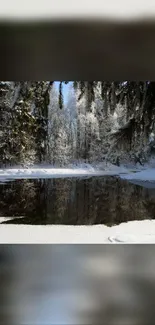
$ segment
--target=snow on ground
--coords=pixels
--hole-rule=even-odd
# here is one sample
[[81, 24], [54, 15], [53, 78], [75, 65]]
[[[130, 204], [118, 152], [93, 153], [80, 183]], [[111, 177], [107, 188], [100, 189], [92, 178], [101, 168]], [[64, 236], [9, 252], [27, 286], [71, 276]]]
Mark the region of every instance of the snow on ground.
[[63, 243], [61, 244], [69, 243], [67, 244], [76, 243], [86, 244], [109, 243], [155, 243], [155, 220], [146, 220], [142, 221], [132, 221], [118, 225], [119, 226], [108, 227], [104, 225], [82, 226], [51, 225], [46, 226], [20, 225], [0, 224], [0, 243], [19, 243], [23, 244], [28, 243]]
[[[129, 173], [128, 169], [124, 167], [119, 167], [112, 165], [106, 166], [108, 167], [103, 167], [102, 169], [98, 167], [93, 167], [90, 165], [81, 165], [79, 166], [72, 166], [72, 168], [52, 168], [48, 167], [44, 168], [43, 167], [23, 168], [13, 168], [7, 169], [9, 168], [0, 169], [0, 179], [1, 181], [14, 179], [39, 178], [50, 178], [69, 177], [92, 176], [116, 175], [127, 173]], [[137, 171], [136, 168], [135, 171]]]
[[148, 168], [148, 169], [140, 171], [137, 173], [132, 173], [132, 172], [127, 175], [121, 175], [121, 178], [130, 180], [134, 180], [149, 181], [155, 181], [155, 168]]

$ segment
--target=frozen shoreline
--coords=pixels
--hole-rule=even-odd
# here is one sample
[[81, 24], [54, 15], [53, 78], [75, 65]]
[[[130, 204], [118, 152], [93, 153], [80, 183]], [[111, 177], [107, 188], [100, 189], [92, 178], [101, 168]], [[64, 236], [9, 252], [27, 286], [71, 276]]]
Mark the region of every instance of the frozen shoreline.
[[[60, 178], [71, 177], [93, 176], [105, 176], [103, 175], [116, 176], [122, 174], [128, 174], [131, 170], [124, 167], [119, 167], [112, 165], [103, 168], [93, 167], [88, 165], [88, 166], [79, 167], [65, 168], [52, 168], [48, 167], [42, 168], [38, 167], [32, 168], [6, 168], [0, 169], [0, 180], [2, 181], [14, 179], [25, 179], [46, 178], [57, 178], [62, 177]], [[139, 171], [136, 169], [132, 169], [132, 171], [137, 172]]]
[[121, 175], [121, 178], [129, 180], [134, 180], [149, 181], [155, 181], [155, 168], [149, 168], [144, 170], [137, 172], [139, 173], [132, 173], [132, 172], [127, 175]]
[[119, 226], [108, 227], [104, 225], [82, 226], [74, 226], [54, 225], [46, 226], [20, 225], [0, 224], [0, 243], [24, 244], [27, 243], [57, 243], [66, 244], [79, 243], [83, 244], [116, 243], [155, 243], [155, 220], [145, 220], [143, 221], [132, 221], [118, 225]]

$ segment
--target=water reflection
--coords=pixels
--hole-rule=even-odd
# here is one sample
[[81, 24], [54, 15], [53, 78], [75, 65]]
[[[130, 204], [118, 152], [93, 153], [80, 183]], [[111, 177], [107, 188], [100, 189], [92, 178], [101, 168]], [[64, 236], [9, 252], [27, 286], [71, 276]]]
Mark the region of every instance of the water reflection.
[[0, 184], [0, 217], [6, 218], [3, 223], [43, 225], [52, 224], [80, 225], [104, 224], [109, 226], [132, 220], [142, 220], [150, 218], [155, 219], [155, 188], [145, 188], [136, 184], [132, 184], [126, 180], [122, 180], [116, 177], [111, 177], [106, 177], [74, 178], [19, 180]]

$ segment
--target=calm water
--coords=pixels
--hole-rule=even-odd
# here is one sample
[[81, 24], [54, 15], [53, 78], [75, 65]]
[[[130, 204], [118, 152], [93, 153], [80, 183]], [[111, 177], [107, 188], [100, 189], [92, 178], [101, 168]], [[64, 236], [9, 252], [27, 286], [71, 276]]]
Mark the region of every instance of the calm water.
[[81, 225], [104, 224], [109, 226], [132, 220], [142, 220], [150, 218], [155, 219], [155, 188], [145, 188], [136, 184], [132, 184], [126, 180], [122, 180], [116, 177], [111, 177], [104, 177], [74, 178], [17, 180], [4, 183], [0, 183], [0, 217], [3, 223], [43, 225], [53, 224], [76, 225]]

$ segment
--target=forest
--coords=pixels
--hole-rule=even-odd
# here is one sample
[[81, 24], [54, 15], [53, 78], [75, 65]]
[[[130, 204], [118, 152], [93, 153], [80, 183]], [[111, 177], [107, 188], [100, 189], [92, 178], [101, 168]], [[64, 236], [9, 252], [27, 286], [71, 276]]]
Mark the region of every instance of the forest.
[[[60, 81], [57, 88], [55, 81], [26, 81], [14, 82], [0, 81], [0, 166], [5, 167], [19, 165], [26, 165], [43, 164], [62, 167], [70, 164], [108, 162], [118, 165], [130, 162], [143, 164], [155, 155], [155, 82], [145, 81], [91, 81]], [[64, 85], [68, 85], [68, 92], [66, 100], [64, 99], [63, 89]]]

